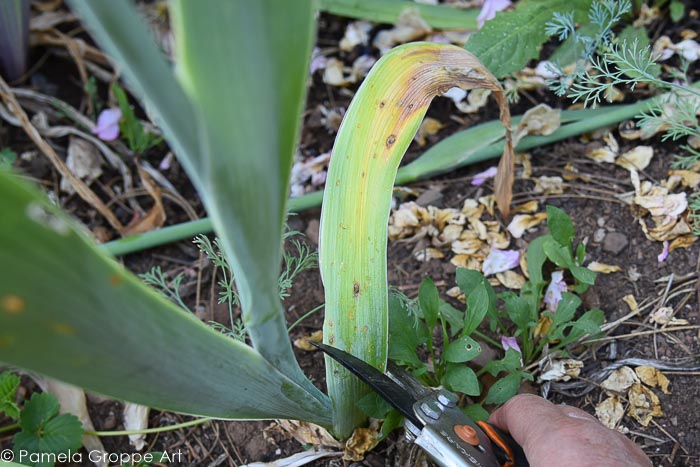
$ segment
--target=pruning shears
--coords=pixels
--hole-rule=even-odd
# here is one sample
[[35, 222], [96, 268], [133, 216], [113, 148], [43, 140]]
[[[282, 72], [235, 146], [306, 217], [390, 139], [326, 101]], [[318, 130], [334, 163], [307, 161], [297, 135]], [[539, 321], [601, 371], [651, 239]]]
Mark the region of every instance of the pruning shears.
[[422, 448], [440, 467], [525, 467], [529, 465], [522, 449], [511, 437], [494, 426], [482, 421], [475, 422], [461, 411], [457, 406], [458, 397], [450, 391], [428, 387], [390, 361], [385, 374], [363, 361], [344, 351], [321, 343], [311, 342], [359, 378], [403, 415], [407, 438]]

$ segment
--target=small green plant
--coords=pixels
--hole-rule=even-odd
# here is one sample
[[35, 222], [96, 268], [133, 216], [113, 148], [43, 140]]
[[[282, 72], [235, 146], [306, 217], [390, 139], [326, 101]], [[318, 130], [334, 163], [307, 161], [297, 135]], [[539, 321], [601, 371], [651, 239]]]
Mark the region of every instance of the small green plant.
[[516, 5], [513, 11], [497, 13], [494, 19], [486, 22], [481, 30], [471, 36], [465, 45], [466, 49], [476, 55], [489, 70], [497, 77], [501, 78], [521, 70], [526, 65], [528, 61], [539, 57], [541, 48], [550, 36], [545, 29], [547, 22], [551, 20], [554, 14], [561, 11], [569, 11], [572, 19], [581, 22], [586, 20], [586, 15], [591, 5], [591, 0], [553, 0], [545, 2], [537, 0], [521, 0]]
[[83, 428], [78, 418], [71, 414], [59, 414], [60, 407], [57, 398], [51, 393], [34, 393], [21, 409], [15, 404], [16, 394], [20, 381], [19, 377], [7, 371], [0, 374], [0, 414], [4, 413], [10, 418], [18, 422], [4, 429], [20, 429], [13, 437], [14, 444], [13, 448], [15, 459], [25, 465], [40, 467], [52, 467], [59, 454], [67, 455], [80, 449], [82, 442]]
[[[588, 22], [586, 26], [577, 29], [573, 12], [561, 13], [555, 12], [552, 19], [546, 23], [545, 32], [548, 36], [556, 36], [559, 41], [563, 42], [561, 49], [553, 55], [551, 65], [553, 70], [559, 77], [550, 81], [549, 86], [557, 95], [562, 96], [568, 93], [572, 85], [585, 77], [588, 64], [594, 59], [594, 55], [606, 47], [611, 46], [613, 37], [613, 27], [619, 23], [625, 14], [631, 10], [631, 0], [612, 1], [608, 0], [597, 0], [592, 3], [588, 12]], [[574, 71], [566, 74], [562, 68], [571, 62], [575, 63]]]
[[700, 193], [696, 193], [690, 197], [689, 202], [689, 206], [690, 212], [689, 217], [691, 221], [693, 229], [693, 234], [696, 236], [700, 236]]
[[[631, 8], [631, 2], [627, 0], [617, 2], [602, 0], [593, 2], [589, 14], [591, 28], [577, 28], [572, 14], [555, 14], [553, 20], [547, 23], [547, 33], [568, 42], [569, 46], [579, 50], [574, 72], [564, 73], [561, 65], [567, 65], [554, 60], [553, 69], [560, 76], [548, 83], [558, 96], [566, 96], [576, 101], [582, 101], [585, 106], [596, 106], [603, 100], [611, 101], [616, 87], [626, 86], [632, 89], [642, 83], [667, 93], [654, 101], [639, 117], [639, 127], [651, 135], [658, 129], [663, 129], [663, 140], [675, 140], [691, 136], [700, 137], [700, 129], [696, 115], [700, 110], [700, 91], [689, 85], [689, 63], [681, 56], [679, 68], [670, 70], [668, 79], [661, 78], [661, 68], [653, 55], [646, 31], [642, 28], [636, 29], [629, 25], [616, 37], [611, 30]], [[686, 153], [676, 157], [673, 166], [689, 169], [700, 160], [700, 153], [689, 146], [682, 146]]]
[[[430, 386], [443, 386], [452, 391], [472, 396], [482, 396], [483, 388], [478, 378], [486, 373], [498, 378], [485, 395], [484, 404], [501, 404], [517, 393], [523, 379], [533, 380], [533, 376], [525, 368], [539, 359], [544, 351], [562, 350], [586, 335], [598, 336], [604, 317], [602, 310], [590, 310], [575, 318], [581, 303], [579, 295], [595, 282], [595, 273], [582, 266], [585, 256], [585, 245], [573, 246], [574, 228], [569, 217], [559, 208], [547, 206], [549, 233], [532, 241], [527, 250], [528, 278], [519, 295], [509, 291], [497, 294], [481, 272], [464, 269], [457, 270], [457, 284], [466, 297], [466, 310], [458, 310], [439, 297], [438, 290], [430, 278], [424, 279], [415, 301], [394, 292], [389, 303], [389, 358], [408, 368], [411, 373]], [[504, 355], [501, 359], [490, 361], [480, 368], [468, 366], [482, 351], [481, 342], [503, 349]], [[389, 416], [390, 410], [372, 397], [360, 402], [362, 409], [374, 416], [390, 417], [392, 427], [394, 415]], [[474, 404], [465, 409], [475, 419], [485, 419], [489, 415], [480, 404]], [[486, 332], [500, 336], [500, 341], [488, 336]], [[545, 271], [551, 271], [551, 279], [545, 279]], [[478, 329], [487, 323], [488, 331]]]
[[[224, 253], [219, 238], [215, 238], [213, 242], [206, 235], [198, 235], [193, 241], [212, 263], [216, 269], [221, 271], [223, 277], [216, 282], [220, 289], [218, 300], [219, 304], [227, 304], [229, 313], [230, 326], [214, 321], [208, 323], [217, 331], [245, 343], [246, 329], [244, 324], [240, 318], [234, 318], [234, 307], [239, 304], [240, 299], [236, 290], [235, 279], [232, 269]], [[288, 240], [292, 247], [292, 251], [285, 251], [283, 257], [283, 266], [279, 278], [279, 296], [282, 301], [289, 296], [295, 278], [303, 271], [317, 267], [317, 253], [311, 251], [308, 245], [300, 240], [297, 236], [304, 236], [300, 232], [287, 230], [283, 236], [283, 240]], [[188, 312], [192, 312], [180, 295], [180, 286], [186, 274], [180, 273], [169, 279], [162, 271], [160, 266], [154, 266], [149, 272], [138, 275], [144, 282], [154, 288], [167, 298]]]
[[110, 88], [122, 113], [122, 118], [119, 123], [119, 128], [128, 145], [129, 149], [137, 155], [141, 155], [149, 149], [161, 143], [164, 139], [147, 131], [141, 121], [137, 118], [125, 92], [119, 85], [115, 84]]
[[17, 155], [16, 152], [9, 148], [3, 148], [0, 152], [0, 170], [6, 170], [10, 169], [17, 159]]

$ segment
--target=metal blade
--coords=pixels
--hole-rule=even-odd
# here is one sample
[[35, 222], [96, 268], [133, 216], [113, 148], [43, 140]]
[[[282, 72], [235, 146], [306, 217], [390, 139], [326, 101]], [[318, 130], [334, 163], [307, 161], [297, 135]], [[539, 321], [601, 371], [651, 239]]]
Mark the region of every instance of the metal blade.
[[407, 391], [386, 375], [365, 362], [342, 350], [320, 343], [310, 341], [308, 342], [320, 349], [355, 375], [400, 412], [403, 416], [421, 430], [424, 425], [416, 416], [413, 410], [413, 406], [416, 401], [412, 394]]

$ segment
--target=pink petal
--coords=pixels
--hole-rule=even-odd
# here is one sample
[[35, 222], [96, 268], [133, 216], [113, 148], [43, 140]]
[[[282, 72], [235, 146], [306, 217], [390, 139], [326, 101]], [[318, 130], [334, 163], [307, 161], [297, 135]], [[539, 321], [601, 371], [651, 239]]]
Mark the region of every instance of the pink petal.
[[548, 311], [555, 312], [558, 304], [562, 297], [562, 292], [567, 291], [567, 286], [563, 279], [563, 271], [554, 271], [551, 276], [551, 281], [546, 291], [544, 298], [544, 302]]
[[479, 15], [477, 18], [478, 28], [481, 29], [485, 22], [495, 17], [496, 12], [502, 11], [513, 4], [510, 0], [485, 0]]
[[111, 141], [115, 139], [119, 136], [119, 121], [122, 116], [121, 110], [117, 108], [112, 109], [106, 109], [102, 111], [98, 117], [97, 123], [95, 127], [92, 131], [95, 134], [101, 139], [107, 141]]
[[315, 47], [312, 54], [312, 58], [309, 67], [310, 75], [313, 75], [317, 70], [321, 70], [326, 68], [327, 64], [327, 57], [322, 54], [319, 48]]
[[471, 184], [475, 186], [479, 186], [483, 184], [487, 180], [496, 176], [497, 172], [497, 167], [495, 166], [488, 169], [473, 176]]
[[489, 253], [483, 264], [482, 271], [484, 275], [488, 275], [506, 271], [514, 268], [519, 265], [520, 253], [518, 250], [500, 250], [492, 247]]
[[501, 343], [503, 347], [504, 351], [506, 351], [510, 348], [514, 349], [520, 353], [522, 353], [522, 352], [517, 342], [517, 339], [514, 337], [501, 336]]
[[659, 263], [664, 262], [668, 256], [669, 254], [669, 242], [664, 240], [663, 244], [663, 248], [662, 252], [658, 255], [657, 259]]

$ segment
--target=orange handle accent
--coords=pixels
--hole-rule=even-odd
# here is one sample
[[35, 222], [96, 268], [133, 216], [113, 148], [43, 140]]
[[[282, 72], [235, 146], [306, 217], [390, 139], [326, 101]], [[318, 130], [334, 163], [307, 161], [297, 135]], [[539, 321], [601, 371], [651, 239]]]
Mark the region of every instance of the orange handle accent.
[[482, 421], [478, 421], [476, 422], [489, 438], [490, 440], [503, 450], [508, 458], [506, 462], [502, 464], [502, 467], [514, 467], [514, 456], [513, 452], [511, 448], [493, 428], [490, 424]]
[[474, 446], [480, 445], [480, 441], [477, 433], [475, 429], [468, 425], [456, 425], [452, 428], [457, 436], [464, 441]]

